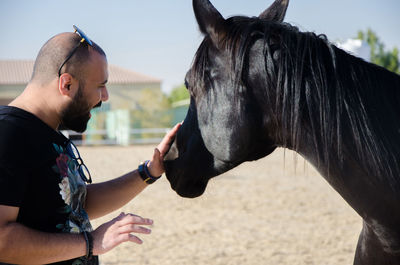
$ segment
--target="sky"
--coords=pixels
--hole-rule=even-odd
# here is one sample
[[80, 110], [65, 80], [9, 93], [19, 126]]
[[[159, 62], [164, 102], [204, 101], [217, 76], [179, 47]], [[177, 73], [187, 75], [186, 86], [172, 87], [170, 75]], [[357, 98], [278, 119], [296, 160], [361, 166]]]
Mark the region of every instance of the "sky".
[[[137, 72], [161, 79], [163, 91], [167, 93], [174, 87], [182, 84], [185, 75], [191, 64], [194, 55], [203, 37], [199, 31], [193, 12], [191, 0], [66, 0], [62, 1], [44, 0], [0, 0], [0, 59], [29, 59], [34, 60], [42, 45], [51, 37], [62, 32], [73, 32], [72, 25], [76, 25], [105, 50], [109, 63]], [[387, 48], [400, 47], [400, 0], [291, 0], [286, 16], [285, 21], [300, 28], [301, 31], [308, 31], [326, 35], [333, 42], [354, 38], [359, 30], [365, 31], [369, 28], [375, 31]], [[257, 16], [273, 2], [273, 0], [210, 0], [225, 18], [235, 15]]]

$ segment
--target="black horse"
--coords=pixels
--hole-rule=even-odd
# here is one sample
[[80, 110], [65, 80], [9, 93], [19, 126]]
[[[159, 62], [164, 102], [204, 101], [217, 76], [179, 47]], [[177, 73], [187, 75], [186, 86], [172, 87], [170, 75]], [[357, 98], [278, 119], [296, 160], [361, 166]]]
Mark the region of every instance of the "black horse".
[[278, 147], [290, 148], [300, 154], [313, 164], [338, 193], [352, 206], [363, 219], [363, 227], [356, 251], [354, 264], [400, 264], [400, 76], [346, 53], [329, 42], [325, 36], [307, 32], [301, 32], [295, 27], [283, 22], [289, 0], [277, 0], [258, 17], [235, 16], [225, 20], [208, 0], [193, 0], [194, 11], [199, 26], [205, 37], [199, 48], [185, 81], [191, 96], [190, 106], [185, 120], [166, 158], [166, 175], [173, 189], [181, 196], [190, 197], [200, 196], [204, 191], [210, 178], [218, 175], [246, 161], [255, 160], [268, 155]]

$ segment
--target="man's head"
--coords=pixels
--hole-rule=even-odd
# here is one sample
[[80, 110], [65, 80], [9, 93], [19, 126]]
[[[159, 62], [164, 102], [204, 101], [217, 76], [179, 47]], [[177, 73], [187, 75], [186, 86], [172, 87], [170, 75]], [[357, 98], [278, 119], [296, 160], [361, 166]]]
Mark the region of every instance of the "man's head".
[[103, 50], [94, 41], [90, 46], [85, 40], [80, 44], [81, 36], [75, 33], [62, 33], [53, 37], [43, 45], [35, 61], [31, 82], [38, 82], [42, 85], [44, 85], [51, 81], [58, 76], [58, 72], [60, 67], [65, 61], [72, 50], [79, 44], [78, 47], [72, 56], [62, 67], [60, 73], [68, 73], [79, 80], [84, 79], [86, 65], [90, 59], [91, 53], [95, 52], [105, 57], [106, 56]]
[[[57, 97], [58, 121], [68, 128], [82, 133], [86, 128], [87, 123], [90, 118], [90, 110], [95, 107], [101, 105], [101, 102], [108, 99], [108, 93], [105, 85], [108, 79], [107, 62], [104, 51], [93, 41], [91, 46], [85, 41], [81, 42], [81, 37], [75, 33], [63, 33], [55, 36], [45, 43], [39, 53], [35, 62], [33, 73], [30, 83], [40, 87], [50, 87]], [[75, 47], [76, 49], [71, 57], [65, 62], [71, 52]]]

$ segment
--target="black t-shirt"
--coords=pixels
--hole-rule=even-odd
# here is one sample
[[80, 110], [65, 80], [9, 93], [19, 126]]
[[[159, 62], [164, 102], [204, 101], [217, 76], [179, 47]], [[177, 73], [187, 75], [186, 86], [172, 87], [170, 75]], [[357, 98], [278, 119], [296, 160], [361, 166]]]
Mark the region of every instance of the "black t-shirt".
[[[68, 155], [66, 151], [68, 139], [50, 127], [34, 115], [18, 108], [7, 106], [0, 106], [0, 205], [19, 207], [17, 222], [33, 229], [51, 233], [78, 233], [92, 230], [87, 214], [83, 208], [86, 196], [86, 185], [79, 175], [77, 162]], [[81, 257], [73, 260], [61, 262], [54, 264], [98, 264], [98, 258], [94, 257], [90, 262], [86, 262], [85, 258]]]

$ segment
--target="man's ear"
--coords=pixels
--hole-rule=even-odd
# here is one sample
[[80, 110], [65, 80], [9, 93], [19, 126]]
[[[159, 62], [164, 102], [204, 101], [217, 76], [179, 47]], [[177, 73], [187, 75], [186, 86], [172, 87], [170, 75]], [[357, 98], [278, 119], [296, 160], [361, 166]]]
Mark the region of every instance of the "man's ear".
[[58, 87], [60, 94], [65, 95], [66, 95], [70, 96], [72, 92], [71, 89], [72, 84], [73, 80], [73, 79], [71, 75], [67, 73], [63, 73], [59, 78], [59, 85]]

